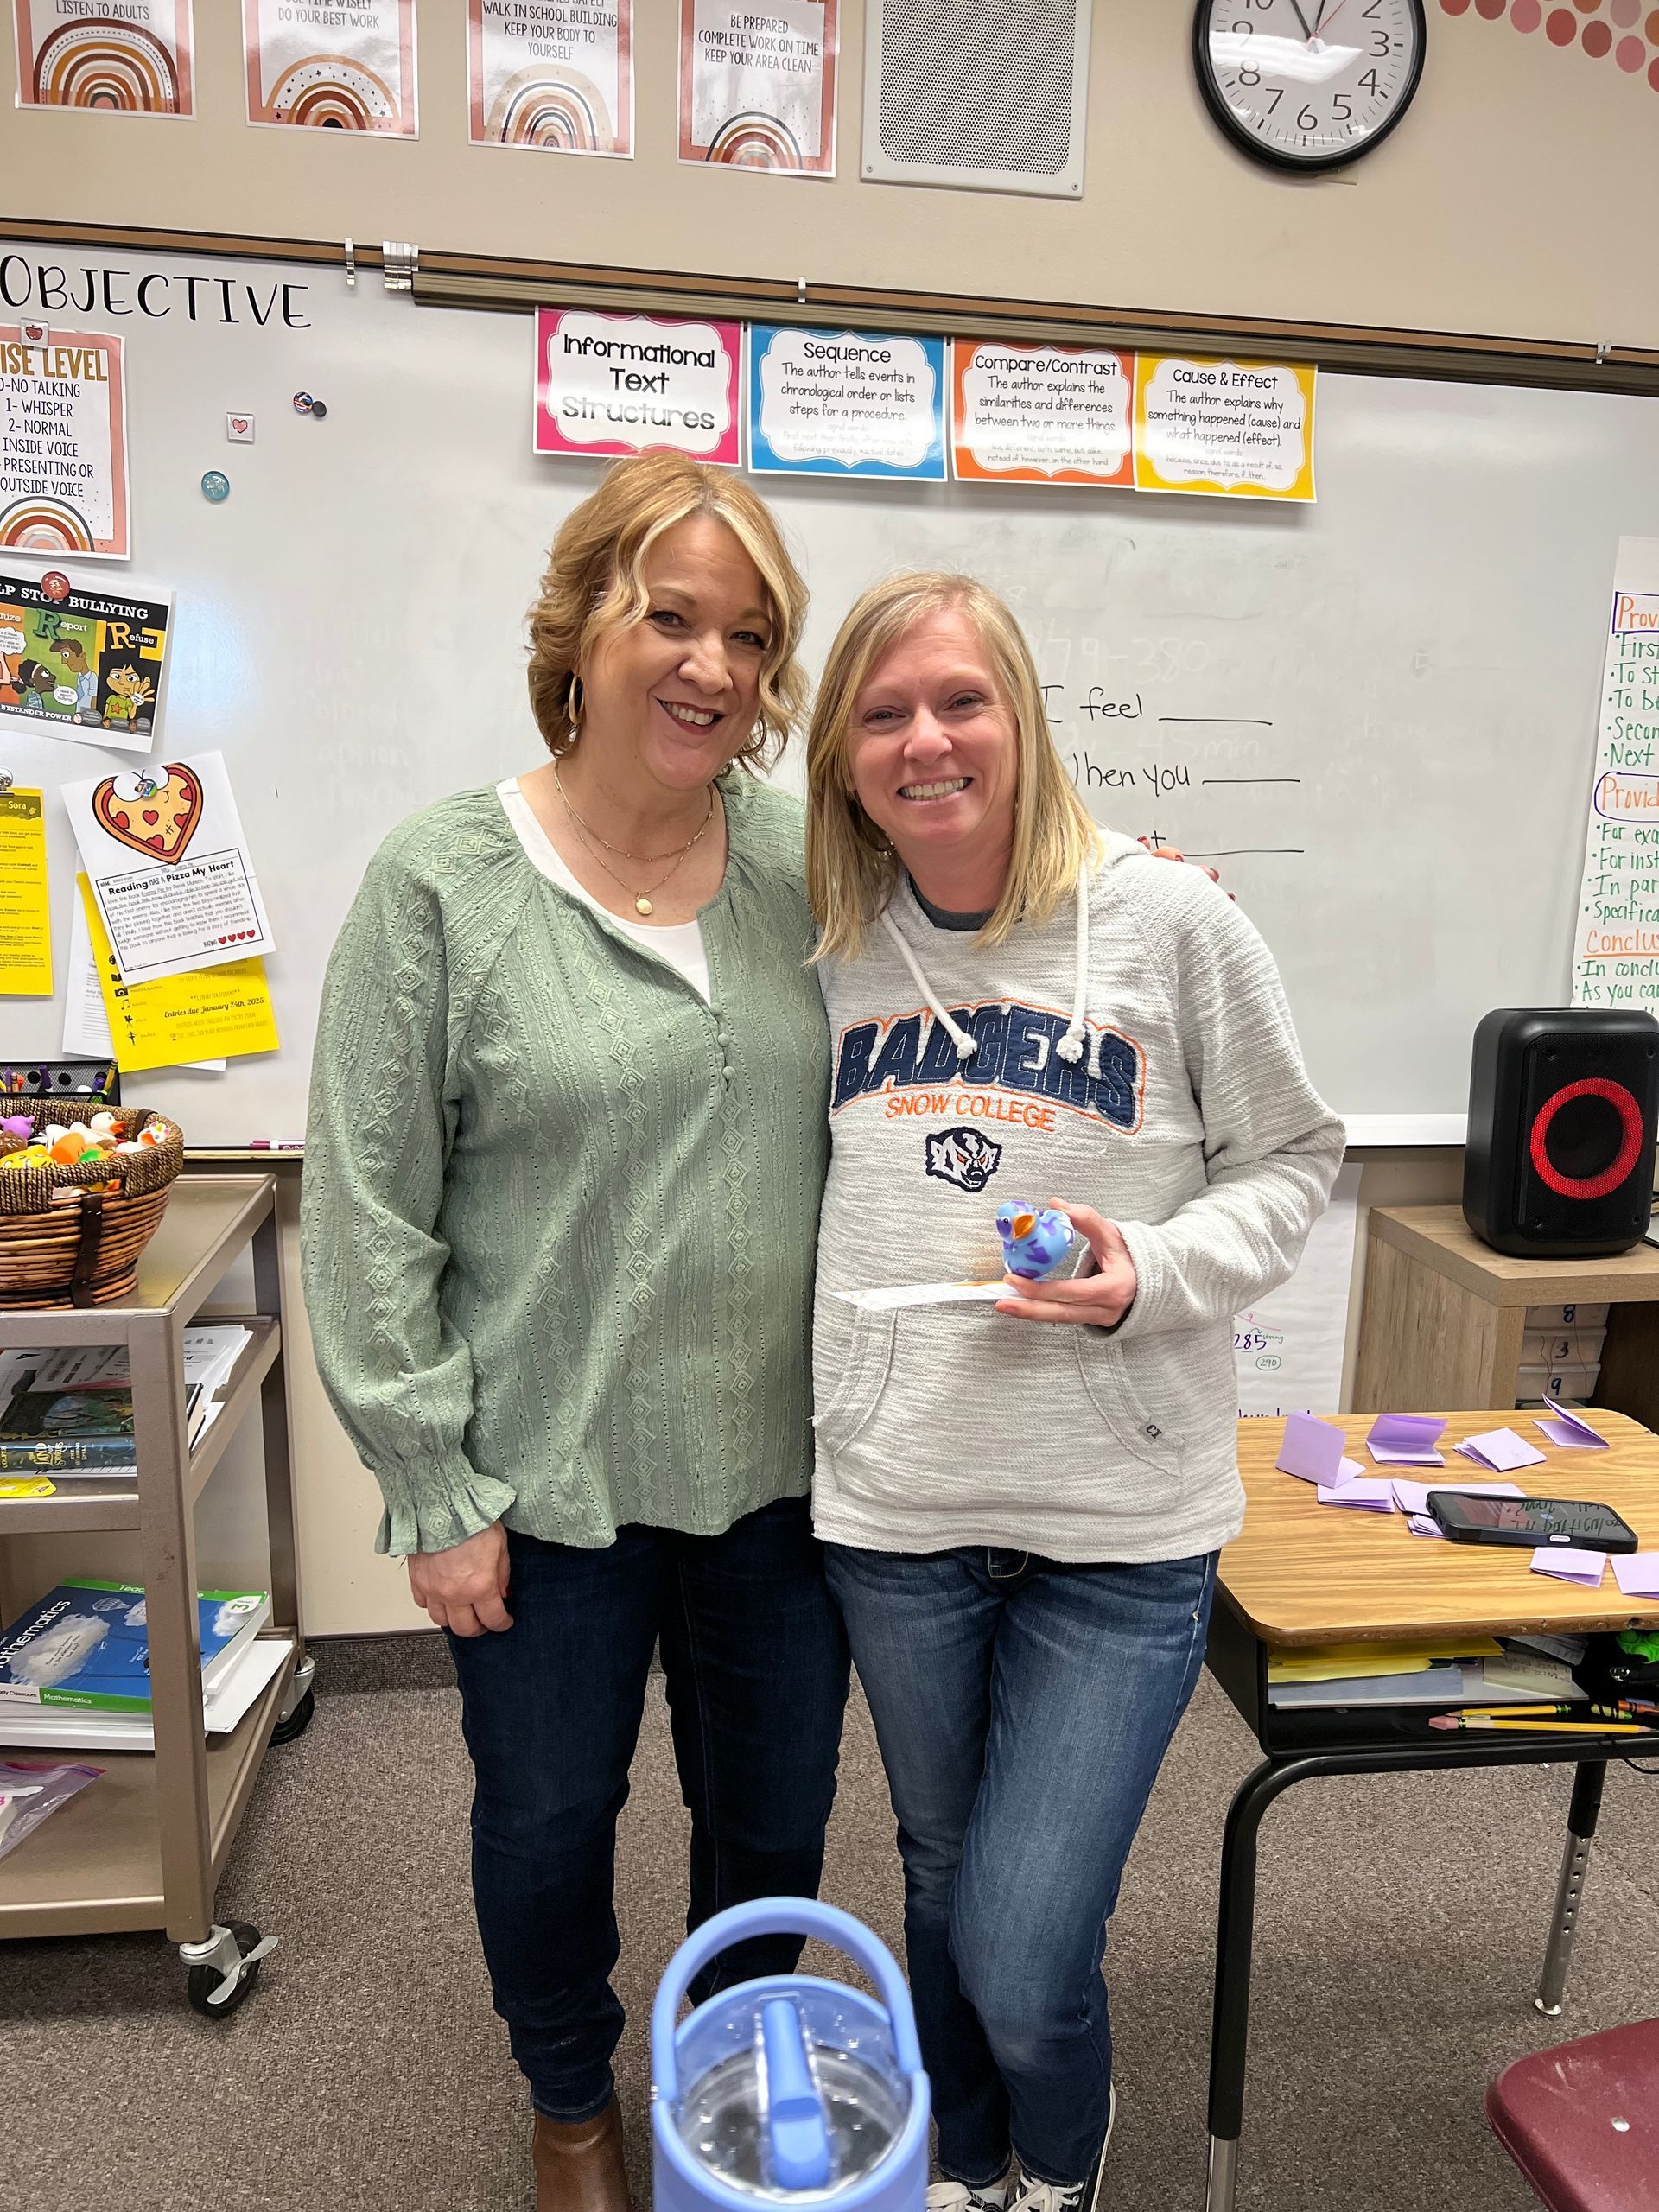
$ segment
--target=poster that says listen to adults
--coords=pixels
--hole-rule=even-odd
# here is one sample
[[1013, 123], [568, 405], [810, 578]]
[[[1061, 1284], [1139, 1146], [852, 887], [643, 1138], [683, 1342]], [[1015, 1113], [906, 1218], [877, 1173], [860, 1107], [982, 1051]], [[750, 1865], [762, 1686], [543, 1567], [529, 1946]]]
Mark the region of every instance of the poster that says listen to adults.
[[16, 105], [74, 109], [89, 112], [188, 118], [194, 113], [192, 0], [119, 0], [119, 4], [83, 4], [78, 0], [14, 0], [17, 61]]
[[417, 137], [415, 0], [243, 0], [248, 122], [262, 125], [289, 125]]
[[545, 454], [619, 455], [669, 447], [714, 463], [736, 467], [741, 458], [739, 386], [742, 346], [741, 326], [734, 321], [699, 321], [541, 308], [537, 311], [533, 451]]
[[627, 157], [633, 152], [632, 0], [467, 0], [471, 142], [569, 154]]
[[839, 0], [681, 0], [679, 92], [679, 159], [811, 176], [835, 172]]

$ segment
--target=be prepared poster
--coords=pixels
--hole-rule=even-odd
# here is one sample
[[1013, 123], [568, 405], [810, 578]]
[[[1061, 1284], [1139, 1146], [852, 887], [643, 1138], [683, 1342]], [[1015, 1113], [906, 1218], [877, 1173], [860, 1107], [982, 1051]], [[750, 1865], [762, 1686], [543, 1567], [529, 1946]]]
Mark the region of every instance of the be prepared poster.
[[952, 340], [954, 400], [952, 451], [954, 474], [960, 480], [1130, 486], [1133, 483], [1133, 359], [1111, 348]]
[[943, 339], [753, 325], [750, 330], [749, 384], [750, 467], [755, 473], [943, 480], [946, 474], [944, 418], [945, 350]]
[[265, 955], [273, 944], [223, 755], [213, 752], [166, 762], [151, 762], [98, 779], [63, 786], [62, 792], [103, 926], [124, 980], [130, 983]]
[[244, 0], [244, 32], [249, 122], [255, 124], [292, 125], [417, 137], [415, 0]]
[[572, 154], [626, 157], [633, 151], [632, 0], [467, 0], [471, 142]]
[[55, 556], [127, 558], [130, 543], [123, 340], [38, 321], [0, 326], [0, 548]]
[[184, 117], [194, 115], [192, 0], [14, 0], [17, 56], [17, 105], [60, 107], [114, 113]]
[[171, 606], [163, 599], [141, 599], [75, 583], [61, 571], [29, 572], [0, 561], [0, 731], [14, 720], [41, 724], [55, 737], [111, 748], [147, 753], [158, 733]]
[[742, 327], [734, 321], [686, 321], [642, 316], [611, 316], [584, 310], [541, 308], [537, 311], [533, 451], [541, 454], [618, 455], [669, 447], [714, 463], [736, 466], [740, 460], [739, 385]]
[[681, 0], [679, 155], [682, 160], [809, 175], [835, 174], [838, 0]]
[[1187, 359], [1141, 354], [1135, 365], [1135, 482], [1138, 489], [1311, 502], [1315, 499], [1313, 448], [1316, 371], [1310, 365]]

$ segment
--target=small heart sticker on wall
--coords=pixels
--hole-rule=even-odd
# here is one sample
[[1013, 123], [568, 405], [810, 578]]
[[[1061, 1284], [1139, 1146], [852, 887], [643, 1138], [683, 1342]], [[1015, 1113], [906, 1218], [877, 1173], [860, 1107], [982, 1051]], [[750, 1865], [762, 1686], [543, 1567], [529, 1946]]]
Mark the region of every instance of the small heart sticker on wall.
[[252, 443], [255, 438], [255, 422], [252, 414], [243, 412], [227, 413], [226, 419], [227, 439], [232, 442]]

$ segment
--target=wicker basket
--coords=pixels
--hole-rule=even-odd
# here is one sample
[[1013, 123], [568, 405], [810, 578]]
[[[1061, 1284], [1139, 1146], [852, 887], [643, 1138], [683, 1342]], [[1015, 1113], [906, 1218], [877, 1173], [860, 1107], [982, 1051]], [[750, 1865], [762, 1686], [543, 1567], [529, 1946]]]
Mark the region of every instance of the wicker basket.
[[[183, 1139], [175, 1123], [146, 1109], [117, 1108], [132, 1135], [154, 1122], [167, 1131], [161, 1142], [135, 1153], [118, 1153], [98, 1163], [10, 1169], [0, 1166], [0, 1311], [93, 1306], [115, 1303], [130, 1296], [136, 1286], [137, 1260], [166, 1209], [170, 1189], [183, 1165]], [[68, 1122], [97, 1109], [92, 1101], [0, 1095], [0, 1116], [29, 1114], [37, 1133], [50, 1123]]]

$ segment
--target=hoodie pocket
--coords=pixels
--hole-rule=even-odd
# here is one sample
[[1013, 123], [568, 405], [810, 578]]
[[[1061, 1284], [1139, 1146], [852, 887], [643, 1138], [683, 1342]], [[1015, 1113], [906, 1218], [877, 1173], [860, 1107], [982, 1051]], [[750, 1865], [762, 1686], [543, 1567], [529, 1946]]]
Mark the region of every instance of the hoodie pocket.
[[995, 1508], [1038, 1485], [1056, 1503], [1080, 1506], [1099, 1500], [1111, 1469], [1127, 1458], [1167, 1473], [1179, 1464], [1179, 1446], [1167, 1425], [1126, 1382], [1122, 1351], [1083, 1328], [1021, 1323], [982, 1304], [857, 1311], [841, 1373], [816, 1426], [837, 1491], [872, 1503]]

